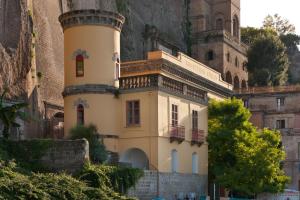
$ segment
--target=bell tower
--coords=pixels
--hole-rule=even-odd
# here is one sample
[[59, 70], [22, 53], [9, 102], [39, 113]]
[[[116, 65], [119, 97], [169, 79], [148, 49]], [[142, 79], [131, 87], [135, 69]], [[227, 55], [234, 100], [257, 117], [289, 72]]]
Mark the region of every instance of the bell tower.
[[235, 89], [246, 88], [248, 84], [247, 60], [246, 53], [248, 47], [240, 41], [240, 0], [213, 0], [209, 1], [201, 0], [193, 0], [191, 3], [190, 20], [192, 24], [192, 57], [197, 60], [220, 72], [225, 81], [233, 85]]
[[[76, 0], [81, 4], [72, 4], [73, 7], [77, 5], [76, 9], [63, 14], [58, 18], [64, 31], [64, 78], [65, 88], [63, 93], [64, 99], [65, 119], [64, 123], [65, 131], [65, 136], [68, 136], [70, 129], [78, 125], [86, 125], [93, 124], [97, 127], [100, 134], [107, 135], [118, 136], [119, 132], [119, 128], [116, 122], [120, 116], [118, 107], [120, 103], [115, 96], [118, 86], [118, 82], [120, 70], [120, 34], [125, 18], [117, 13], [101, 10], [90, 9], [95, 7], [91, 0], [83, 1]], [[84, 9], [79, 9], [79, 7], [82, 3]], [[108, 149], [111, 151], [116, 151], [116, 149]]]

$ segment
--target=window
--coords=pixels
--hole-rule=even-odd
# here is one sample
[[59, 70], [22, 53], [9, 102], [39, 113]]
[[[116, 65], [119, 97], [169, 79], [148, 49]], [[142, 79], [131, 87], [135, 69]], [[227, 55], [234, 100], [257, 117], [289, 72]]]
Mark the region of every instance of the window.
[[286, 120], [277, 120], [276, 123], [276, 128], [279, 129], [285, 129], [286, 128], [285, 121]]
[[120, 76], [120, 60], [121, 59], [117, 58], [116, 63], [115, 76], [115, 80], [118, 80]]
[[172, 119], [171, 117], [172, 122], [171, 120], [172, 127], [177, 127], [178, 125], [178, 106], [173, 104], [172, 105]]
[[192, 156], [192, 173], [194, 174], [198, 174], [198, 157], [197, 153], [193, 153]]
[[237, 57], [235, 59], [235, 66], [238, 67], [239, 67], [239, 61]]
[[77, 55], [76, 58], [76, 77], [83, 77], [84, 75], [84, 57], [81, 55]]
[[171, 170], [173, 173], [178, 172], [178, 155], [177, 150], [172, 150], [171, 155]]
[[226, 55], [227, 59], [227, 62], [230, 63], [230, 58], [231, 60], [230, 55], [230, 54], [229, 51]]
[[277, 109], [279, 109], [283, 107], [285, 103], [285, 98], [281, 97], [279, 98], [277, 98]]
[[223, 20], [219, 18], [219, 19], [216, 20], [216, 29], [218, 30], [222, 30], [223, 28]]
[[140, 102], [138, 101], [128, 101], [127, 104], [127, 126], [135, 126], [140, 125]]
[[214, 52], [211, 50], [207, 52], [206, 57], [207, 62], [208, 61], [212, 61], [214, 58]]
[[77, 106], [77, 125], [84, 125], [84, 106], [80, 104], [80, 105]]
[[239, 37], [239, 20], [237, 16], [235, 15], [233, 18], [233, 36], [235, 37]]
[[194, 130], [198, 130], [198, 111], [193, 110], [192, 113], [192, 129]]
[[245, 61], [244, 60], [243, 64], [242, 68], [243, 66], [243, 71], [246, 71], [247, 69], [247, 62]]

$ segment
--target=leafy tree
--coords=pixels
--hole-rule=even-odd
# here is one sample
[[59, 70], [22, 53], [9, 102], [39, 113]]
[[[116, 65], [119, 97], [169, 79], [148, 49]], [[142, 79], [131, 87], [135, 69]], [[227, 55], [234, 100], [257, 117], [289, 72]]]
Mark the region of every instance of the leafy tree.
[[98, 137], [97, 130], [96, 126], [92, 125], [87, 126], [89, 127], [82, 126], [78, 126], [70, 130], [71, 139], [75, 140], [76, 139], [80, 139], [84, 138], [88, 140], [90, 149], [89, 150], [91, 160], [96, 163], [102, 163], [106, 161], [107, 159], [107, 153], [104, 145]]
[[21, 125], [16, 122], [16, 119], [19, 118], [23, 120], [28, 120], [28, 117], [26, 113], [20, 110], [27, 107], [29, 105], [25, 103], [18, 103], [11, 105], [5, 105], [4, 103], [4, 99], [7, 93], [8, 93], [8, 89], [5, 89], [0, 99], [0, 119], [2, 122], [4, 127], [3, 130], [3, 137], [7, 139], [9, 136], [11, 129], [11, 128], [16, 127], [14, 128], [19, 128]]
[[244, 27], [246, 28], [241, 28], [241, 38], [242, 42], [250, 46], [255, 42], [255, 40], [265, 36], [274, 35], [272, 36], [277, 36], [277, 32], [272, 29], [268, 29], [249, 27]]
[[284, 160], [285, 155], [280, 146], [280, 141], [281, 137], [279, 132], [265, 129], [259, 131], [248, 121], [251, 115], [249, 110], [244, 107], [241, 100], [233, 99], [218, 102], [213, 100], [209, 105], [209, 133], [208, 137], [209, 147], [209, 161], [214, 180], [222, 186], [230, 190], [243, 196], [253, 196], [262, 192], [270, 192], [274, 193], [283, 191], [288, 180], [280, 166], [280, 162]]
[[285, 45], [281, 41], [279, 37], [269, 34], [260, 37], [256, 39], [251, 46], [248, 51], [248, 70], [250, 74], [249, 79], [249, 86], [265, 86], [267, 85], [272, 86], [284, 85], [287, 81], [288, 75], [289, 61]]
[[295, 32], [295, 26], [289, 22], [289, 20], [283, 18], [277, 14], [276, 14], [273, 16], [269, 15], [265, 17], [264, 21], [263, 22], [263, 28], [270, 28], [276, 31], [279, 35], [286, 34], [294, 34]]
[[288, 34], [284, 35], [280, 35], [280, 38], [281, 40], [285, 45], [287, 49], [287, 51], [289, 55], [294, 54], [294, 52], [298, 51], [298, 47], [296, 46], [300, 45], [300, 36], [295, 34]]

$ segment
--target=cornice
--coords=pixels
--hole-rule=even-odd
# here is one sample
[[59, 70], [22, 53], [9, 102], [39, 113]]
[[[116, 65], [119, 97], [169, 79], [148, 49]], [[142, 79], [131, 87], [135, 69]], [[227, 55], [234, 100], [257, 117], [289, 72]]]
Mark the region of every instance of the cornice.
[[92, 25], [107, 26], [115, 29], [120, 32], [125, 21], [125, 17], [117, 13], [101, 10], [96, 10], [90, 9], [88, 10], [76, 10], [72, 11], [62, 14], [59, 18], [59, 20], [64, 31], [69, 28], [76, 26], [88, 25]]

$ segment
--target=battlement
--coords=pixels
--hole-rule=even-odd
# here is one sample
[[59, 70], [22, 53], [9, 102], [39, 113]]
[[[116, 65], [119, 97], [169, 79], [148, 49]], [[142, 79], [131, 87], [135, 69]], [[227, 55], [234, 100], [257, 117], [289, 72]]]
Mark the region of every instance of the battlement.
[[111, 12], [110, 11], [98, 10], [88, 9], [90, 10], [76, 10], [72, 11], [62, 14], [59, 18], [59, 20], [64, 30], [75, 26], [86, 25], [102, 25], [111, 27], [119, 31], [121, 31], [123, 25], [125, 21], [125, 17], [117, 13]]

